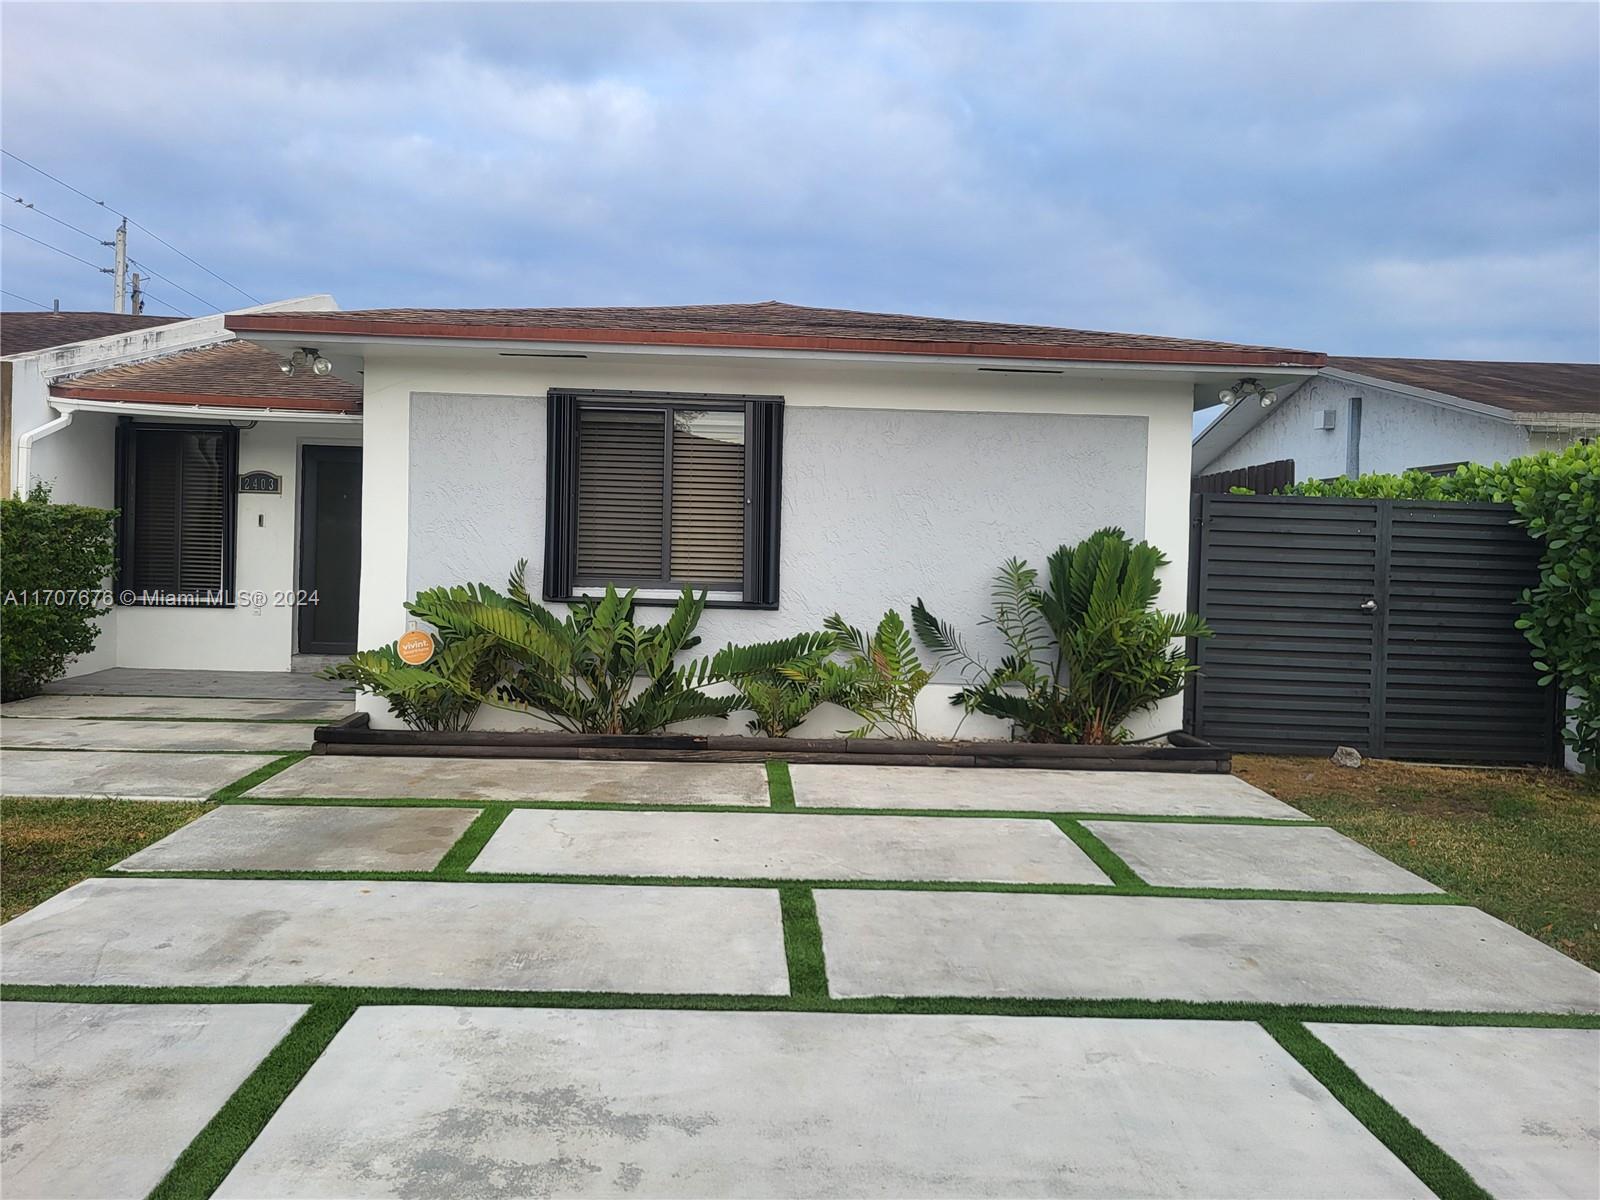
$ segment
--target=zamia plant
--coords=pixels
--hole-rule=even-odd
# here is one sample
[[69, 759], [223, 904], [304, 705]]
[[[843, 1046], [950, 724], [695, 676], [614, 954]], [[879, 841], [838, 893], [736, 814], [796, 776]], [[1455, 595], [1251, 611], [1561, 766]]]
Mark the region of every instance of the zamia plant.
[[458, 692], [494, 706], [538, 714], [571, 733], [648, 734], [680, 721], [726, 716], [741, 704], [740, 694], [710, 695], [703, 688], [742, 680], [815, 653], [824, 635], [803, 634], [784, 640], [747, 646], [727, 646], [713, 654], [678, 664], [678, 657], [701, 644], [694, 632], [707, 600], [686, 588], [662, 625], [640, 625], [634, 621], [635, 591], [620, 593], [608, 586], [603, 596], [577, 601], [563, 619], [533, 599], [527, 588], [525, 560], [512, 571], [506, 596], [484, 586], [419, 597], [408, 609], [452, 639], [484, 639], [498, 660], [498, 682], [489, 687], [463, 662], [445, 676]]
[[[435, 655], [426, 663], [416, 667], [401, 660], [394, 644], [357, 654], [320, 672], [323, 678], [348, 681], [356, 686], [352, 690], [370, 692], [387, 700], [392, 713], [412, 729], [431, 731], [462, 731], [468, 729], [481, 706], [480, 696], [495, 685], [505, 664], [492, 638], [442, 625], [434, 637]], [[435, 588], [420, 593], [406, 609], [422, 617], [447, 603], [480, 598], [482, 588]], [[457, 681], [466, 679], [471, 684], [463, 689]]]
[[1199, 616], [1158, 612], [1153, 608], [1161, 586], [1155, 572], [1168, 561], [1158, 549], [1145, 542], [1133, 543], [1120, 528], [1105, 528], [1074, 546], [1062, 546], [1049, 556], [1043, 588], [1036, 570], [1018, 558], [1008, 561], [997, 574], [992, 591], [994, 615], [982, 622], [994, 628], [1010, 651], [995, 666], [987, 665], [966, 649], [957, 631], [928, 612], [919, 597], [912, 610], [914, 626], [923, 645], [961, 669], [968, 684], [951, 703], [1010, 721], [1027, 741], [1103, 744], [1125, 741], [1127, 717], [1179, 692], [1193, 667], [1175, 640], [1210, 635]]
[[870, 638], [835, 613], [824, 622], [826, 630], [837, 639], [837, 649], [844, 656], [847, 675], [841, 682], [840, 703], [862, 716], [867, 724], [847, 732], [847, 737], [863, 737], [876, 733], [897, 738], [920, 739], [914, 707], [919, 694], [931, 678], [931, 673], [923, 664], [903, 620], [897, 611], [889, 610], [881, 620]]
[[752, 733], [770, 737], [785, 737], [823, 703], [833, 703], [852, 710], [858, 708], [871, 673], [856, 664], [842, 663], [833, 658], [839, 642], [833, 632], [816, 635], [820, 641], [813, 651], [769, 670], [753, 674], [740, 680], [741, 706], [754, 714], [747, 726]]

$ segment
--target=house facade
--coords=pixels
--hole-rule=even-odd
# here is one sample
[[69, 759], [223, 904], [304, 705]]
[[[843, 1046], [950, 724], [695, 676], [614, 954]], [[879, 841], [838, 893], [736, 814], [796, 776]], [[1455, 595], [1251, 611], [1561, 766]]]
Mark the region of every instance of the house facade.
[[[114, 606], [102, 620], [96, 649], [68, 668], [75, 675], [112, 667], [287, 671], [301, 654], [333, 652], [317, 639], [341, 612], [353, 647], [359, 546], [359, 465], [361, 437], [359, 387], [333, 376], [284, 376], [276, 355], [233, 337], [220, 315], [197, 319], [119, 318], [130, 325], [104, 335], [105, 325], [11, 319], [3, 321], [9, 426], [5, 459], [13, 489], [26, 494], [37, 482], [49, 485], [55, 501], [121, 509], [118, 577], [111, 582]], [[333, 309], [329, 296], [313, 296], [243, 311], [254, 314]], [[297, 594], [317, 590], [322, 577], [321, 625], [309, 624]], [[36, 342], [87, 331], [103, 335], [42, 347]]]
[[1231, 406], [1194, 439], [1194, 474], [1207, 475], [1291, 459], [1296, 480], [1421, 469], [1444, 474], [1464, 462], [1495, 463], [1543, 450], [1558, 450], [1581, 438], [1600, 436], [1600, 365], [1330, 357], [1322, 370], [1266, 407], [1249, 397]]
[[[229, 329], [278, 355], [319, 356], [363, 388], [359, 645], [391, 643], [409, 627], [404, 601], [426, 586], [484, 581], [500, 588], [518, 560], [529, 562], [529, 588], [556, 606], [613, 582], [638, 588], [642, 602], [668, 604], [684, 584], [708, 590], [712, 602], [700, 629], [705, 646], [770, 639], [818, 627], [831, 612], [864, 626], [920, 597], [991, 651], [982, 629], [994, 571], [1012, 555], [1040, 563], [1052, 548], [1113, 524], [1166, 550], [1163, 598], [1176, 608], [1186, 595], [1190, 429], [1197, 400], [1249, 373], [1287, 388], [1314, 374], [1321, 355], [1270, 348], [814, 309], [773, 303], [664, 309], [501, 310], [248, 314], [228, 318]], [[961, 680], [946, 672], [923, 697], [928, 730], [950, 733], [957, 716], [946, 701]], [[1178, 728], [1182, 716], [1176, 699], [1146, 718], [1147, 732]], [[382, 701], [362, 698], [376, 725], [391, 721]]]

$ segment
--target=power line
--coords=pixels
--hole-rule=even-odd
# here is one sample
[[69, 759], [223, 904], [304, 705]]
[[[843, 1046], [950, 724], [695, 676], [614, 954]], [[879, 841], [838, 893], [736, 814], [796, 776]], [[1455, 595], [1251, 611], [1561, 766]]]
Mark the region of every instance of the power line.
[[95, 204], [105, 208], [119, 216], [199, 269], [256, 303], [263, 303], [260, 299], [199, 262], [150, 229], [126, 214], [39, 167], [11, 151], [0, 149], [0, 153], [10, 158]]
[[186, 317], [192, 316], [188, 312], [175, 304], [156, 295], [141, 286], [140, 293], [145, 300], [154, 302], [163, 308], [174, 311], [179, 315]]
[[102, 246], [109, 244], [97, 235], [59, 218], [39, 208], [33, 203], [25, 201], [20, 197], [0, 192], [0, 196], [17, 204], [23, 208], [31, 211], [62, 226], [89, 238]]
[[223, 309], [191, 291], [167, 276], [150, 268], [140, 260], [129, 258], [128, 262], [150, 276], [161, 279], [188, 295], [213, 312], [222, 312]]
[[0, 293], [47, 311], [51, 311], [51, 306], [43, 304], [38, 301], [5, 289], [0, 289]]
[[87, 260], [8, 225], [0, 225], [0, 229], [24, 238], [37, 244], [92, 268], [101, 273], [108, 273], [109, 269]]

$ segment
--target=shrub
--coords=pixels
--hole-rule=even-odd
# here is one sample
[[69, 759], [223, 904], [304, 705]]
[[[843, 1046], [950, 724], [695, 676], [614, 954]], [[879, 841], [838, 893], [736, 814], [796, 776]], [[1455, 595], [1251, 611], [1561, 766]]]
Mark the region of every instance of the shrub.
[[533, 599], [525, 584], [526, 561], [517, 564], [505, 596], [483, 585], [462, 589], [437, 589], [408, 606], [409, 611], [438, 628], [445, 640], [471, 641], [493, 657], [497, 684], [485, 683], [478, 660], [463, 656], [451, 669], [438, 672], [458, 694], [501, 708], [536, 713], [570, 732], [648, 734], [689, 719], [725, 717], [743, 702], [739, 693], [712, 696], [702, 689], [715, 684], [739, 681], [815, 653], [824, 642], [821, 634], [803, 634], [776, 642], [728, 647], [678, 666], [677, 657], [701, 644], [694, 632], [707, 598], [686, 589], [661, 626], [635, 623], [635, 591], [620, 593], [608, 586], [603, 596], [578, 601], [563, 619]]
[[1529, 535], [1543, 543], [1539, 583], [1523, 592], [1516, 624], [1529, 642], [1541, 685], [1562, 687], [1573, 704], [1562, 734], [1587, 770], [1600, 770], [1600, 443], [1575, 444], [1560, 452], [1544, 452], [1493, 465], [1466, 464], [1441, 479], [1420, 472], [1307, 482], [1288, 490], [1287, 494], [1448, 501], [1490, 501], [1510, 504]]
[[96, 618], [109, 611], [107, 579], [114, 565], [115, 511], [50, 502], [48, 488], [41, 484], [26, 498], [0, 499], [0, 586], [5, 596], [0, 621], [0, 697], [7, 701], [33, 695], [64, 672], [68, 659], [91, 652], [100, 633]]
[[992, 592], [994, 615], [983, 622], [997, 630], [1010, 652], [994, 666], [986, 665], [966, 649], [955, 629], [930, 614], [919, 597], [912, 610], [914, 626], [923, 645], [961, 668], [969, 683], [951, 702], [1013, 723], [1027, 741], [1101, 744], [1125, 741], [1127, 717], [1179, 692], [1193, 667], [1175, 639], [1210, 635], [1202, 620], [1190, 614], [1166, 614], [1153, 609], [1161, 586], [1155, 572], [1168, 560], [1146, 541], [1134, 545], [1121, 529], [1106, 527], [1075, 546], [1062, 546], [1048, 557], [1045, 588], [1038, 587], [1038, 572], [1020, 559], [1009, 560], [998, 572]]
[[916, 698], [932, 677], [921, 661], [902, 617], [892, 609], [885, 614], [869, 639], [860, 629], [848, 625], [838, 613], [823, 622], [846, 659], [846, 674], [835, 679], [837, 701], [863, 717], [867, 723], [845, 734], [855, 739], [875, 733], [906, 739], [920, 739], [915, 710]]
[[832, 658], [838, 647], [834, 633], [822, 633], [814, 651], [768, 670], [749, 675], [740, 681], [741, 707], [750, 709], [754, 718], [747, 723], [750, 732], [770, 737], [785, 737], [823, 703], [833, 703], [852, 710], [861, 703], [861, 692], [867, 676], [859, 667], [844, 665]]

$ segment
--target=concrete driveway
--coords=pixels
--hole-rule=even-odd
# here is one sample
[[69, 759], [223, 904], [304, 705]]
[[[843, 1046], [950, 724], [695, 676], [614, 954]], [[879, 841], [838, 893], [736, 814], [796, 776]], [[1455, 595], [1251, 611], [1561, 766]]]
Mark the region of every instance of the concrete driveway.
[[[680, 1196], [1008, 1196], [1381, 1197], [1465, 1194], [1473, 1182], [1499, 1197], [1600, 1195], [1600, 977], [1232, 777], [978, 770], [261, 756], [164, 749], [154, 728], [139, 747], [5, 751], [6, 789], [15, 758], [135, 759], [141, 788], [194, 795], [194, 759], [223, 760], [240, 779], [259, 761], [289, 765], [164, 840], [0, 928], [4, 992], [1, 1179], [6, 1195], [143, 1195], [169, 1175], [188, 1192], [241, 1197]], [[185, 720], [171, 704], [133, 715], [117, 707], [5, 714], [1, 737], [22, 721], [158, 725]]]

